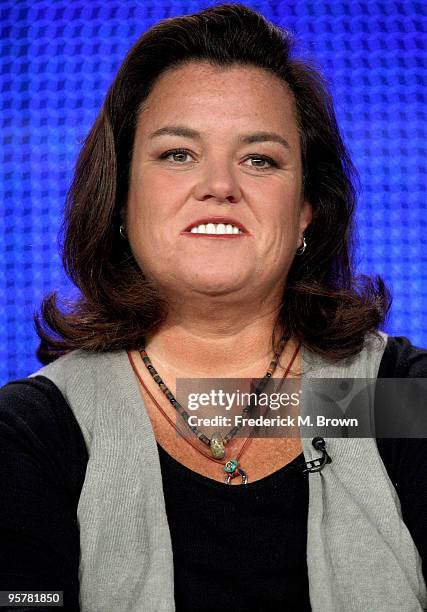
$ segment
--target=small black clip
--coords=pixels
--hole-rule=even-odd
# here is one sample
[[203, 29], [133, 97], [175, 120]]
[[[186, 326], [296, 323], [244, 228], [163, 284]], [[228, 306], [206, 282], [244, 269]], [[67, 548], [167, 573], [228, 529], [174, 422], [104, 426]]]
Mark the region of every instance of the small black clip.
[[321, 437], [316, 437], [312, 440], [312, 444], [314, 448], [322, 453], [322, 457], [313, 460], [305, 463], [305, 467], [303, 470], [303, 474], [309, 473], [320, 472], [325, 466], [327, 464], [332, 462], [331, 458], [328, 454], [326, 450], [326, 444], [325, 440]]

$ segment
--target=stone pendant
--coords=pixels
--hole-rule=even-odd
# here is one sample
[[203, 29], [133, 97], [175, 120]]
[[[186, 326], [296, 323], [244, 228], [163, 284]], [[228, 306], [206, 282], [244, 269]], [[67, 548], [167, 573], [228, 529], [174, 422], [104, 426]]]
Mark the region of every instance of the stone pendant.
[[212, 435], [210, 442], [210, 447], [212, 455], [215, 459], [220, 459], [224, 458], [225, 454], [224, 442], [221, 433], [215, 431]]

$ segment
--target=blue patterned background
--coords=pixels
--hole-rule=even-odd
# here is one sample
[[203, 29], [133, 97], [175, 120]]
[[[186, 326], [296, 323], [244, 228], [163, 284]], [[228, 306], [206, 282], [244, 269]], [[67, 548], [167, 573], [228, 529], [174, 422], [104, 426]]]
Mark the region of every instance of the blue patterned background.
[[[44, 1], [3, 0], [0, 4], [1, 24], [1, 82], [2, 162], [0, 225], [0, 383], [29, 374], [40, 367], [35, 355], [37, 340], [31, 317], [45, 293], [55, 288], [69, 295], [71, 288], [61, 269], [57, 238], [64, 200], [79, 147], [96, 116], [110, 82], [131, 44], [149, 27], [162, 18], [195, 12], [215, 3], [177, 0], [168, 2], [162, 0]], [[359, 233], [358, 270], [379, 273], [388, 281], [394, 296], [392, 312], [385, 331], [395, 335], [406, 335], [417, 345], [427, 346], [427, 294], [426, 145], [425, 112], [427, 54], [426, 49], [427, 10], [424, 1], [381, 2], [277, 0], [245, 3], [280, 25], [292, 30], [300, 40], [301, 54], [315, 59], [329, 81], [334, 95], [339, 123], [360, 173], [362, 186], [358, 215]]]

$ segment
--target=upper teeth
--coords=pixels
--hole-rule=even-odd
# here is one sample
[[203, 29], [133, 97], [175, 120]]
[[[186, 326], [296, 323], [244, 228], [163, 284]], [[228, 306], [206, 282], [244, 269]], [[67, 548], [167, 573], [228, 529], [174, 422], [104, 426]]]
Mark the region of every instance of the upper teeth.
[[239, 228], [233, 225], [229, 224], [226, 225], [222, 223], [215, 224], [213, 223], [208, 223], [195, 226], [191, 229], [191, 233], [216, 234], [236, 234], [243, 233]]

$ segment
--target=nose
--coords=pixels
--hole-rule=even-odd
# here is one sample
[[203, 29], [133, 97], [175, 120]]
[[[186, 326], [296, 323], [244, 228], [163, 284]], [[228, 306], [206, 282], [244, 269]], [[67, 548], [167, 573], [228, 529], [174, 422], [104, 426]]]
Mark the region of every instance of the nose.
[[232, 167], [232, 163], [228, 160], [212, 160], [206, 161], [206, 164], [194, 189], [195, 198], [200, 201], [213, 201], [219, 203], [236, 203], [242, 198], [241, 190]]

